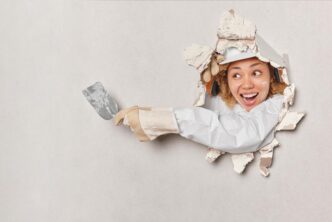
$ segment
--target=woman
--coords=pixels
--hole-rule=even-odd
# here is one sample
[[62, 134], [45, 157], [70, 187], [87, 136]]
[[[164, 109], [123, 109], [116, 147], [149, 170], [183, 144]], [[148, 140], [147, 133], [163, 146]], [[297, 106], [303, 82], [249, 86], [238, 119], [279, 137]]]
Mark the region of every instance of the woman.
[[[209, 97], [202, 93], [198, 106], [205, 104], [204, 108], [198, 107], [181, 109], [140, 107], [135, 106], [122, 110], [115, 115], [114, 120], [116, 125], [123, 123], [131, 128], [140, 141], [150, 141], [163, 134], [175, 133], [194, 141], [225, 152], [234, 153], [240, 153], [253, 152], [272, 141], [275, 127], [279, 121], [279, 115], [283, 109], [287, 111], [287, 103], [281, 94], [288, 83], [287, 76], [283, 60], [265, 41], [256, 34], [256, 26], [230, 11], [224, 15], [218, 30], [218, 41], [215, 49], [199, 46], [189, 47], [185, 56], [188, 63], [198, 69], [201, 74], [201, 81]], [[108, 100], [100, 97], [101, 105]], [[102, 106], [92, 105], [98, 110]]]
[[290, 112], [289, 108], [293, 103], [295, 88], [294, 84], [289, 84], [284, 56], [281, 56], [272, 48], [257, 34], [255, 25], [249, 21], [239, 16], [232, 9], [223, 15], [218, 30], [218, 40], [215, 48], [195, 44], [185, 50], [184, 57], [188, 64], [194, 67], [199, 71], [201, 78], [198, 85], [199, 95], [194, 104], [197, 107], [181, 109], [140, 107], [136, 106], [119, 111], [116, 102], [106, 91], [100, 83], [94, 84], [82, 92], [101, 117], [108, 120], [114, 118], [115, 124], [123, 124], [129, 126], [140, 141], [150, 141], [163, 134], [176, 133], [183, 137], [205, 145], [210, 148], [206, 156], [207, 161], [212, 162], [222, 154], [226, 152], [231, 153], [234, 169], [238, 173], [242, 173], [247, 164], [255, 158], [253, 152], [260, 150], [260, 172], [265, 176], [269, 175], [269, 168], [272, 162], [273, 148], [280, 143], [273, 137], [276, 130], [294, 130], [297, 124], [305, 114], [301, 112]]
[[237, 61], [230, 63], [228, 67], [226, 72], [218, 76], [217, 80], [218, 82], [218, 86], [222, 88], [220, 96], [231, 108], [236, 102], [242, 106], [246, 111], [249, 111], [262, 102], [273, 95], [278, 93], [282, 94], [287, 84], [278, 82], [273, 74], [275, 69], [270, 64], [260, 61], [258, 58], [254, 57], [243, 60]]
[[[219, 66], [227, 66], [227, 68], [217, 74], [207, 82], [203, 82], [210, 91], [217, 91], [211, 88], [219, 87], [219, 97], [210, 99], [210, 106], [181, 109], [170, 109], [150, 108], [132, 107], [128, 109], [120, 111], [115, 117], [115, 123], [119, 124], [125, 119], [125, 125], [129, 125], [138, 138], [142, 141], [147, 141], [152, 140], [161, 135], [171, 133], [177, 133], [186, 138], [222, 151], [233, 153], [253, 152], [265, 144], [271, 142], [273, 135], [273, 131], [279, 120], [279, 114], [282, 108], [283, 98], [280, 94], [286, 86], [286, 84], [277, 82], [274, 69], [271, 65], [258, 59], [257, 57], [235, 60], [228, 64], [225, 62]], [[217, 82], [216, 86], [210, 86]]]

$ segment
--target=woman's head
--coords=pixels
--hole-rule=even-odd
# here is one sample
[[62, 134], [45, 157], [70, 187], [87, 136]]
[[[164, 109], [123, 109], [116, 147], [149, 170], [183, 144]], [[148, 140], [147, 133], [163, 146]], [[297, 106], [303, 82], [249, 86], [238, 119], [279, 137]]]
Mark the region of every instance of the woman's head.
[[263, 62], [256, 57], [233, 62], [229, 64], [227, 68], [227, 72], [217, 76], [217, 81], [221, 89], [220, 95], [228, 106], [232, 107], [235, 103], [239, 103], [245, 110], [250, 111], [250, 110], [264, 101], [270, 96], [277, 93], [282, 93], [287, 84], [279, 83], [274, 79], [272, 66], [268, 63]]
[[242, 107], [248, 111], [262, 102], [268, 97], [270, 86], [271, 77], [270, 70], [268, 64], [263, 62], [256, 58], [251, 58], [243, 60], [234, 62], [230, 64], [227, 70], [227, 79], [229, 88], [231, 93], [235, 99]]

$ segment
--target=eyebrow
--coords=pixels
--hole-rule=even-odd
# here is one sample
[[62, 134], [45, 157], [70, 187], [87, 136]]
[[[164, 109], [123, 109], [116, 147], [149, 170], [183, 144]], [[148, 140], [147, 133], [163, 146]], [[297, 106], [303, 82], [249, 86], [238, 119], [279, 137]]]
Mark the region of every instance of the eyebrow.
[[[258, 63], [255, 63], [249, 66], [250, 67], [252, 67], [262, 64], [261, 62], [256, 62]], [[239, 70], [242, 68], [238, 67], [232, 67], [228, 70], [236, 69], [240, 69]]]
[[237, 69], [242, 69], [239, 67], [232, 67], [228, 70]]
[[261, 62], [256, 62], [258, 63], [255, 63], [249, 66], [252, 67], [262, 64]]

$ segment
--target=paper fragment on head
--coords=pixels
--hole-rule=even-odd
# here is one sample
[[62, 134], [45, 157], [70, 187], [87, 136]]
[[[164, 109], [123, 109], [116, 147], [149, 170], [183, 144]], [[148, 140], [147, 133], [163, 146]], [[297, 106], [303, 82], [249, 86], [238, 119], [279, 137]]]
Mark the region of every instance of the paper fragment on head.
[[208, 67], [206, 66], [210, 63], [212, 54], [214, 50], [208, 46], [199, 45], [197, 44], [193, 44], [193, 45], [185, 49], [183, 54], [184, 58], [188, 64], [194, 67], [201, 72], [202, 71]]
[[219, 53], [223, 54], [227, 48], [232, 47], [237, 47], [240, 51], [244, 51], [248, 49], [248, 48], [253, 49], [255, 48], [255, 42], [256, 26], [250, 21], [243, 18], [239, 16], [232, 10], [224, 13], [220, 20], [220, 24], [218, 30], [218, 40], [216, 49]]
[[[273, 67], [277, 68], [282, 81], [288, 85], [284, 91], [284, 99], [283, 108], [279, 116], [279, 123], [275, 131], [286, 130], [295, 130], [297, 124], [303, 117], [305, 113], [297, 112], [290, 112], [289, 108], [293, 103], [295, 92], [295, 85], [289, 82], [285, 59], [285, 55], [282, 57], [260, 36], [256, 32], [256, 27], [252, 22], [241, 17], [232, 10], [230, 10], [223, 15], [221, 19], [217, 34], [218, 38], [215, 49], [210, 48], [212, 47], [195, 44], [184, 50], [184, 57], [188, 64], [194, 67], [202, 74], [202, 72], [211, 66], [213, 54], [216, 53], [223, 55], [228, 48], [234, 47], [241, 51], [251, 50], [255, 54], [258, 59], [265, 62], [269, 62]], [[260, 149], [261, 157], [259, 169], [263, 176], [268, 176], [269, 174], [268, 168], [272, 165], [273, 148], [279, 144], [275, 139], [270, 144]], [[239, 173], [243, 172], [247, 164], [252, 161], [254, 157], [253, 153], [247, 153], [241, 154], [232, 155], [232, 159], [234, 166], [234, 170]], [[200, 80], [197, 87], [197, 98], [194, 104], [196, 106], [200, 106], [204, 105], [205, 97], [206, 93], [205, 88]], [[208, 162], [212, 162], [222, 155], [220, 151], [209, 147], [206, 157]]]

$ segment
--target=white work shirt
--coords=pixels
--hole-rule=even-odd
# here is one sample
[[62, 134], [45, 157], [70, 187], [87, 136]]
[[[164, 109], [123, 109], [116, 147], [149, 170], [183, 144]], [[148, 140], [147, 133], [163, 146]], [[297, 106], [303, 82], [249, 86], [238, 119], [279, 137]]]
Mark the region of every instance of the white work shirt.
[[279, 114], [282, 108], [283, 100], [283, 95], [277, 94], [263, 102], [248, 112], [236, 103], [233, 109], [228, 108], [219, 96], [214, 97], [206, 96], [207, 100], [204, 108], [199, 107], [179, 109], [174, 109], [175, 116], [181, 136], [212, 148], [218, 149], [230, 153], [242, 153], [253, 152], [270, 143], [274, 137], [274, 131], [279, 119]]

